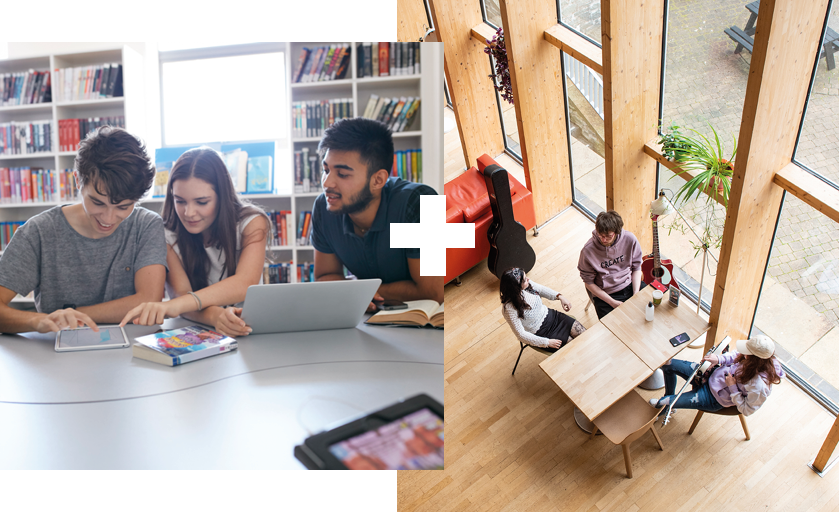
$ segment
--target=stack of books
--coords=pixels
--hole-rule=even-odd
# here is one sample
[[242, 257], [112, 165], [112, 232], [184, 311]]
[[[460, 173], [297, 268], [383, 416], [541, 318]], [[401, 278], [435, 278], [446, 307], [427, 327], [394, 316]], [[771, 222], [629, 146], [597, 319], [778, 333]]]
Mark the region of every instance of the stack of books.
[[291, 274], [290, 272], [293, 267], [293, 262], [289, 262], [287, 263], [267, 264], [264, 266], [263, 279], [263, 283], [268, 284], [291, 283]]
[[304, 193], [320, 191], [320, 186], [322, 175], [322, 163], [316, 152], [306, 147], [294, 152], [294, 187], [295, 193]]
[[419, 42], [381, 42], [377, 43], [365, 42], [359, 45], [359, 52], [357, 56], [357, 78], [388, 76], [412, 75], [421, 73], [420, 58], [420, 50], [421, 46]]
[[387, 98], [383, 97], [381, 98], [376, 94], [371, 94], [362, 117], [371, 119], [375, 119], [384, 123], [390, 128], [392, 132], [400, 132], [404, 131], [411, 126], [417, 114], [420, 104], [420, 99], [412, 97]]
[[292, 76], [293, 83], [299, 83], [318, 82], [342, 79], [346, 78], [351, 56], [351, 47], [347, 43], [311, 48], [304, 47], [299, 54], [297, 65]]
[[51, 85], [50, 87], [51, 76], [48, 71], [36, 71], [31, 69], [27, 72], [10, 73], [0, 74], [0, 106], [8, 106], [32, 104], [47, 103], [51, 102]]
[[307, 246], [311, 245], [311, 239], [312, 227], [311, 225], [312, 211], [300, 211], [297, 229], [297, 246]]
[[314, 264], [310, 262], [302, 262], [297, 265], [297, 281], [302, 283], [303, 282], [315, 282], [314, 273]]
[[267, 211], [266, 213], [270, 219], [272, 230], [272, 235], [270, 243], [273, 246], [285, 246], [289, 245], [288, 238], [288, 233], [290, 229], [290, 217], [292, 212], [289, 210], [282, 210], [278, 211]]
[[324, 130], [340, 119], [353, 117], [353, 100], [349, 97], [340, 99], [303, 101], [292, 103], [293, 132], [292, 136], [297, 138], [312, 137], [320, 137]]
[[413, 182], [422, 182], [422, 149], [413, 149], [411, 150], [404, 150], [396, 151], [394, 155], [394, 164], [391, 175]]
[[78, 199], [78, 190], [72, 168], [59, 171], [34, 167], [14, 167], [12, 168], [0, 168], [0, 204], [15, 204], [49, 202], [74, 201]]
[[77, 151], [80, 143], [89, 133], [102, 126], [111, 126], [125, 128], [125, 116], [113, 116], [111, 117], [96, 117], [73, 119], [63, 119], [59, 120], [59, 151]]

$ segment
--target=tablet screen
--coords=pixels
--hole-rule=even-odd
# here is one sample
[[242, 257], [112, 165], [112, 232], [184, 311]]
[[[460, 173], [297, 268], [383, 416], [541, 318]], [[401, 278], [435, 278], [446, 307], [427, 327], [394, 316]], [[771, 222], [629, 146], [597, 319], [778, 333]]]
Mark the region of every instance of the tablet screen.
[[350, 469], [443, 469], [444, 453], [443, 420], [426, 407], [376, 429], [331, 445], [329, 451]]
[[121, 330], [118, 326], [110, 327], [99, 326], [99, 332], [95, 332], [89, 328], [61, 330], [58, 345], [61, 348], [78, 348], [89, 347], [94, 348], [112, 346], [120, 346], [125, 345], [126, 341]]

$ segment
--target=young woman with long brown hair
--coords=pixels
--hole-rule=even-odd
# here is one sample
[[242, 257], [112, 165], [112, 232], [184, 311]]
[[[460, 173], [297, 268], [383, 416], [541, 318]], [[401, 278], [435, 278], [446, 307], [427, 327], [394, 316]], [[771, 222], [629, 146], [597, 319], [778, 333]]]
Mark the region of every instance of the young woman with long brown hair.
[[171, 172], [162, 214], [166, 235], [168, 272], [166, 286], [171, 301], [144, 303], [130, 311], [124, 318], [121, 325], [132, 321], [136, 324], [147, 325], [161, 324], [166, 317], [183, 316], [191, 320], [213, 326], [220, 333], [231, 336], [245, 336], [251, 331], [241, 318], [241, 307], [226, 307], [244, 301], [248, 286], [261, 283], [269, 225], [268, 219], [263, 210], [240, 200], [233, 187], [232, 181], [220, 155], [210, 147], [189, 149], [176, 162]]
[[[715, 412], [726, 407], [736, 406], [739, 412], [745, 416], [752, 414], [763, 404], [770, 394], [772, 385], [779, 384], [785, 375], [781, 366], [774, 354], [774, 344], [767, 336], [757, 335], [748, 340], [737, 340], [737, 352], [731, 352], [720, 355], [705, 355], [702, 360], [718, 366], [711, 374], [707, 382], [689, 392], [683, 393], [672, 409], [696, 409], [708, 412]], [[669, 364], [663, 366], [665, 385], [665, 396], [659, 399], [650, 399], [650, 405], [661, 408], [666, 407], [674, 398], [677, 375], [687, 379], [699, 363], [673, 359]]]

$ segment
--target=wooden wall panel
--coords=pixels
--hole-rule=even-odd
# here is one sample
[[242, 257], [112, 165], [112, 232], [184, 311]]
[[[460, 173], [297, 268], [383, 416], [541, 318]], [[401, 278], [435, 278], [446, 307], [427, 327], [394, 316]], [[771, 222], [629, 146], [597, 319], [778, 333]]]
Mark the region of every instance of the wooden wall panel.
[[522, 156], [527, 185], [533, 194], [537, 226], [553, 217], [572, 203], [571, 177], [568, 150], [568, 136], [564, 103], [564, 84], [561, 65], [561, 55], [551, 43], [544, 38], [544, 29], [555, 24], [556, 16], [556, 4], [542, 0], [520, 1], [501, 0], [500, 5], [502, 21], [505, 28], [505, 38]]
[[418, 41], [430, 27], [423, 0], [397, 0], [397, 41], [404, 42], [409, 42]]
[[471, 0], [429, 0], [429, 5], [439, 41], [444, 43], [445, 71], [458, 128], [467, 165], [476, 165], [478, 157], [485, 153], [493, 157], [504, 152], [504, 139], [494, 87], [489, 76], [491, 72], [489, 57], [482, 51], [486, 44], [471, 37], [472, 28], [483, 22], [479, 1]]
[[645, 253], [652, 250], [652, 230], [649, 212], [650, 202], [656, 198], [655, 184], [656, 162], [645, 155], [644, 144], [656, 136], [659, 106], [664, 0], [647, 0], [641, 6], [636, 2], [625, 0], [601, 0], [603, 57], [606, 189], [607, 208], [617, 210], [624, 219], [625, 227], [637, 236]]
[[796, 0], [761, 0], [739, 137], [737, 157], [714, 290], [710, 319], [713, 326], [708, 337], [708, 344], [729, 334], [733, 340], [747, 338], [753, 318], [784, 190], [774, 183], [775, 174], [790, 163], [809, 85], [807, 77], [811, 75], [829, 0], [814, 0], [807, 2]]

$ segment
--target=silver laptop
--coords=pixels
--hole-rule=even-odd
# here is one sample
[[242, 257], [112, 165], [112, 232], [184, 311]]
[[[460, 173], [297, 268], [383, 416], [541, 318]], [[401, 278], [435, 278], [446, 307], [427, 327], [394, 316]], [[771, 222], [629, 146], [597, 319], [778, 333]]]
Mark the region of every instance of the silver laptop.
[[381, 279], [330, 281], [257, 285], [249, 286], [243, 307], [242, 318], [253, 329], [252, 334], [352, 328], [358, 325], [381, 283]]

